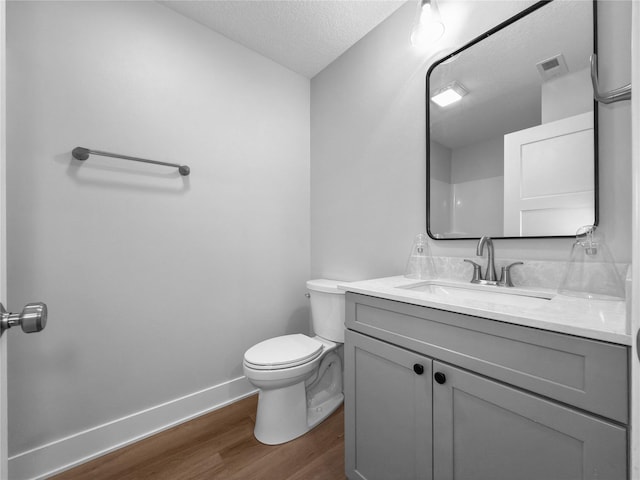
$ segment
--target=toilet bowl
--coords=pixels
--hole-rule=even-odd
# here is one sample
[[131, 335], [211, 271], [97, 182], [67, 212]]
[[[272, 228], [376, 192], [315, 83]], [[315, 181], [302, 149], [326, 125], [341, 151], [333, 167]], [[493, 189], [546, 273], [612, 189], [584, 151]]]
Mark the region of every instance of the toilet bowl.
[[344, 293], [337, 288], [338, 281], [322, 280], [312, 280], [307, 283], [311, 305], [311, 317], [316, 335], [312, 337], [301, 334], [285, 335], [265, 340], [248, 349], [244, 355], [243, 368], [245, 376], [259, 391], [259, 395], [254, 436], [262, 443], [273, 445], [287, 442], [304, 434], [319, 424], [341, 405], [344, 399], [342, 385], [342, 362], [337, 350], [344, 341]]

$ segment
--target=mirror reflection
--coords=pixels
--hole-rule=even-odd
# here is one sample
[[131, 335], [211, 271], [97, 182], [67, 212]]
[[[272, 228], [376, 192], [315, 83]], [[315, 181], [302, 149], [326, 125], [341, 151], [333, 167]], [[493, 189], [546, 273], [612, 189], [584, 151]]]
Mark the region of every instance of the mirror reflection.
[[476, 238], [486, 234], [493, 237], [573, 236], [580, 226], [597, 223], [596, 211], [594, 129], [594, 106], [589, 67], [589, 57], [594, 51], [593, 2], [578, 0], [536, 4], [527, 14], [501, 27], [494, 33], [476, 40], [433, 65], [427, 74], [429, 139], [427, 155], [429, 178], [428, 232], [434, 238]]

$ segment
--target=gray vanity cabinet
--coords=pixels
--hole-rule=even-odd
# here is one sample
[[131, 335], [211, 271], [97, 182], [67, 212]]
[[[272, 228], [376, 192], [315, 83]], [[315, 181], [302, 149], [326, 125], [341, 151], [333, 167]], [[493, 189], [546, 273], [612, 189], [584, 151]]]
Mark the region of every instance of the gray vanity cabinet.
[[532, 394], [490, 380], [454, 367], [433, 361], [435, 375], [442, 374], [443, 384], [433, 384], [434, 480], [479, 480], [602, 479], [626, 479], [626, 429]]
[[345, 404], [350, 413], [346, 415], [345, 442], [347, 446], [346, 467], [349, 478], [372, 480], [414, 479], [427, 480], [432, 479], [432, 413], [431, 409], [432, 393], [432, 361], [424, 356], [387, 344], [347, 330], [345, 337], [345, 361], [350, 367], [345, 370], [344, 395], [350, 400]]
[[622, 480], [627, 478], [628, 368], [628, 349], [622, 346], [362, 295], [347, 293], [345, 349], [345, 424], [346, 474], [352, 480], [409, 480], [413, 479], [458, 480], [597, 479]]

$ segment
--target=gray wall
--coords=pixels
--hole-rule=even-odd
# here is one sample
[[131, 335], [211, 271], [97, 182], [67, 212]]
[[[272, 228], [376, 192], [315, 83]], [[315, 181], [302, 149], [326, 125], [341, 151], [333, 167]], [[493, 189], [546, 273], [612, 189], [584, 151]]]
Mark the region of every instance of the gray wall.
[[[451, 153], [451, 181], [454, 194], [452, 225], [454, 231], [467, 233], [467, 236], [504, 236], [504, 135], [454, 149]], [[487, 209], [485, 205], [492, 205], [493, 209]]]
[[[307, 302], [303, 295], [309, 274], [309, 80], [153, 2], [46, 2], [8, 2], [8, 153], [8, 300], [13, 311], [29, 301], [42, 300], [50, 306], [49, 326], [40, 335], [11, 335], [8, 355], [10, 454], [19, 452], [190, 393], [242, 376], [241, 360], [244, 350], [261, 339], [290, 332], [308, 332]], [[184, 179], [171, 169], [93, 157], [82, 164], [71, 159], [70, 150], [78, 146], [191, 165], [192, 175]]]
[[431, 160], [430, 169], [430, 200], [432, 207], [430, 211], [430, 224], [432, 233], [439, 233], [450, 232], [453, 218], [451, 169], [451, 160], [452, 154], [451, 150], [434, 141], [431, 141], [430, 148], [430, 156]]
[[[415, 7], [411, 2], [401, 8], [311, 81], [311, 275], [353, 280], [401, 274], [415, 234], [426, 230], [425, 171], [425, 77], [430, 64], [441, 55], [435, 49], [453, 50], [534, 2], [469, 1], [443, 2], [439, 5], [448, 30], [439, 44], [428, 51], [417, 51], [408, 40]], [[629, 262], [631, 257], [630, 242], [631, 198], [630, 167], [630, 112], [629, 101], [600, 108], [600, 228], [607, 236], [616, 261]], [[600, 2], [599, 23], [599, 51], [601, 85], [607, 90], [630, 82], [630, 1]], [[544, 240], [501, 240], [496, 242], [496, 257], [547, 260], [565, 260], [569, 254], [572, 239], [548, 239]], [[431, 244], [434, 255], [462, 257], [474, 254], [475, 241], [440, 240]]]

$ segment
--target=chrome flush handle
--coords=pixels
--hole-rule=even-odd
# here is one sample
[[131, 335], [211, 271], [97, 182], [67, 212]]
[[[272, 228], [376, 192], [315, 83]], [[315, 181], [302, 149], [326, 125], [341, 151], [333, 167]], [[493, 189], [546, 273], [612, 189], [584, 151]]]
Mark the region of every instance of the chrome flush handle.
[[6, 330], [12, 327], [20, 325], [24, 333], [33, 333], [41, 331], [45, 328], [47, 321], [47, 307], [45, 303], [39, 302], [26, 304], [21, 313], [9, 313], [0, 302], [0, 335]]

